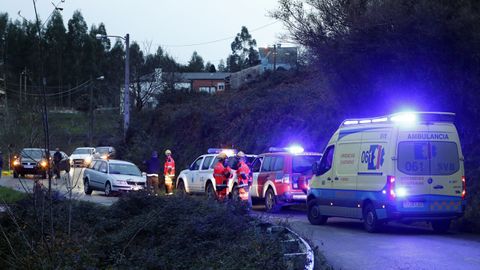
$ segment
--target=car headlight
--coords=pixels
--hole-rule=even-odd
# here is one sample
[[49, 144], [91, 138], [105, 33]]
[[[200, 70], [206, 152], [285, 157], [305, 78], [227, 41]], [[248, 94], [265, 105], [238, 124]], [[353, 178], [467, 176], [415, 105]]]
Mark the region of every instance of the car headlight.
[[44, 168], [46, 168], [48, 164], [49, 163], [45, 160], [43, 160], [40, 162], [40, 166]]
[[20, 161], [17, 159], [16, 158], [13, 162], [14, 167], [15, 166], [19, 166], [20, 165]]
[[88, 157], [86, 157], [84, 161], [86, 161], [84, 162], [88, 164], [91, 163], [92, 159], [92, 157], [90, 156]]
[[127, 181], [123, 180], [116, 180], [115, 182], [119, 185], [127, 185]]
[[106, 154], [105, 154], [101, 156], [101, 159], [107, 160], [108, 159], [108, 155]]

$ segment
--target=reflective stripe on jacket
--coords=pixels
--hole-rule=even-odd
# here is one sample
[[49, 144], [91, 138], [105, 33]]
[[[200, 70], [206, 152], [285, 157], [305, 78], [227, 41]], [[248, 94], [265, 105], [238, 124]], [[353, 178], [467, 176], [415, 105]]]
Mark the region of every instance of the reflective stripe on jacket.
[[175, 174], [175, 163], [174, 159], [170, 156], [166, 159], [164, 166], [164, 175], [171, 176], [173, 177]]

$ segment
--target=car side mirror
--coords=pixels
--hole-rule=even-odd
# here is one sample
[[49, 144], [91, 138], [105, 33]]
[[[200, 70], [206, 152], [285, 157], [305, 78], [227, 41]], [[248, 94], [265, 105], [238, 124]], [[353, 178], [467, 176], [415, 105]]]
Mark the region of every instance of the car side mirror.
[[147, 177], [147, 173], [146, 172], [142, 172], [142, 177]]

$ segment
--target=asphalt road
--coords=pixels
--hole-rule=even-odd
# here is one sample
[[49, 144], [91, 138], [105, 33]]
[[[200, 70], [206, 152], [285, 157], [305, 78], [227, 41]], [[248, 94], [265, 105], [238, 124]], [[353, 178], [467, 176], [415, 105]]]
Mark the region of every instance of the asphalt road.
[[310, 224], [306, 217], [306, 210], [301, 208], [289, 209], [284, 209], [278, 214], [268, 214], [264, 212], [263, 207], [255, 206], [255, 213], [267, 219], [280, 221], [289, 224], [291, 228], [314, 243], [325, 256], [328, 262], [336, 269], [463, 269], [480, 269], [480, 236], [476, 235], [451, 232], [445, 235], [437, 235], [425, 224], [406, 225], [400, 224], [389, 224], [380, 233], [372, 234], [365, 231], [360, 221], [340, 218], [330, 218], [325, 226], [315, 226]]
[[[270, 221], [286, 223], [299, 234], [312, 241], [326, 257], [328, 262], [336, 269], [473, 269], [480, 270], [480, 236], [453, 232], [445, 235], [437, 235], [428, 227], [423, 224], [412, 226], [400, 224], [389, 224], [382, 232], [374, 234], [365, 232], [363, 225], [360, 221], [338, 218], [330, 218], [326, 226], [313, 226], [307, 221], [305, 208], [299, 207], [284, 208], [280, 213], [274, 214], [265, 213], [263, 206], [255, 205], [253, 214]], [[54, 189], [68, 195], [68, 187], [72, 187], [72, 196], [76, 199], [93, 202], [108, 206], [117, 201], [118, 197], [105, 197], [102, 192], [94, 191], [91, 196], [84, 194], [82, 180], [84, 170], [77, 168], [68, 175], [62, 175], [62, 180], [59, 180], [57, 185], [53, 185]], [[33, 185], [33, 178], [17, 179], [3, 176], [0, 180], [0, 185], [11, 187], [18, 190], [31, 189]], [[47, 182], [43, 181], [46, 187]]]
[[[83, 187], [83, 168], [72, 168], [69, 174], [63, 173], [62, 172], [61, 179], [56, 180], [52, 180], [52, 189], [60, 192], [61, 195], [70, 196], [70, 190], [73, 199], [92, 202], [104, 205], [109, 206], [118, 200], [118, 197], [106, 197], [103, 192], [93, 191], [92, 195], [85, 195]], [[25, 178], [15, 179], [10, 176], [3, 176], [0, 179], [0, 185], [9, 187], [23, 192], [28, 190], [30, 193], [33, 188], [34, 176], [28, 174]], [[40, 180], [44, 187], [48, 187], [48, 181], [44, 179], [45, 180]]]

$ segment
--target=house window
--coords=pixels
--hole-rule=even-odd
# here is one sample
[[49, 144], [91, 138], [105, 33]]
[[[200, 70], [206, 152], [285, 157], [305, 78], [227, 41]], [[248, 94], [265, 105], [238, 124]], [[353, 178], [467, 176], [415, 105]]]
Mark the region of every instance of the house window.
[[218, 83], [218, 90], [221, 91], [225, 90], [225, 84], [223, 83]]
[[210, 93], [210, 87], [199, 87], [199, 92], [203, 92]]

